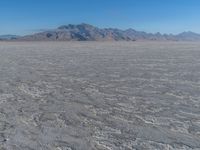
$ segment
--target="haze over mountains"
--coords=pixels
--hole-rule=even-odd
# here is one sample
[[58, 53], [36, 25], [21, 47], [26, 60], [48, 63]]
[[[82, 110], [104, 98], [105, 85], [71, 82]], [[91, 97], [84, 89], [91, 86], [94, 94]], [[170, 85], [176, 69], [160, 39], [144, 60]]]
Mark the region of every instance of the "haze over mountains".
[[141, 31], [137, 31], [133, 29], [121, 30], [122, 29], [112, 28], [103, 28], [103, 29], [93, 26], [89, 24], [81, 23], [83, 24], [74, 25], [70, 24], [61, 26], [56, 29], [46, 31], [37, 33], [32, 35], [27, 35], [22, 37], [14, 36], [0, 36], [0, 39], [7, 40], [13, 40], [34, 41], [136, 41], [140, 40], [149, 41], [200, 41], [200, 34], [199, 34], [192, 32], [184, 32], [176, 35], [170, 34], [152, 33], [148, 33]]

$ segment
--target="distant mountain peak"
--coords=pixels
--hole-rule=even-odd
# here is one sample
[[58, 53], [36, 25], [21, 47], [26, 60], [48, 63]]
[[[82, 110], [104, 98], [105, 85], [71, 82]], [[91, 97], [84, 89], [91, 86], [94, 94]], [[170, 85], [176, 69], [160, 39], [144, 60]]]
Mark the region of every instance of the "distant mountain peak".
[[81, 23], [80, 25], [79, 23], [79, 26], [90, 27], [95, 27], [93, 25], [85, 23]]
[[71, 24], [65, 25], [61, 25], [63, 26], [58, 27], [58, 29], [63, 30], [67, 30], [79, 28], [95, 28], [95, 27], [89, 24], [83, 23], [76, 25]]
[[199, 35], [197, 33], [190, 31], [186, 31], [179, 34], [180, 35]]

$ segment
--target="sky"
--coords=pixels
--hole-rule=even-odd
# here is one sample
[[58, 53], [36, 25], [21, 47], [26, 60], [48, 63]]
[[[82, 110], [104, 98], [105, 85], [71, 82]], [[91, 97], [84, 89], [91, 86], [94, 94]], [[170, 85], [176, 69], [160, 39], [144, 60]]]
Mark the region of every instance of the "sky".
[[171, 33], [176, 34], [185, 31], [191, 31], [200, 33], [200, 0], [0, 0], [0, 35], [7, 34], [12, 34], [23, 35], [55, 28], [61, 25], [70, 24], [88, 23], [101, 28], [110, 27], [125, 29], [132, 28], [141, 31], [152, 32]]

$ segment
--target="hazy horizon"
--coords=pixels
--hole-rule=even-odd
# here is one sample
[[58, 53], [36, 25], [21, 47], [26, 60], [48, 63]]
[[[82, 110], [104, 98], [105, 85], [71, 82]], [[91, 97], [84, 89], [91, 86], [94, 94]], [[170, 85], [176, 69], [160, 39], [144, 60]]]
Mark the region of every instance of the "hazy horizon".
[[58, 26], [68, 24], [74, 24], [87, 23], [102, 28], [107, 28], [111, 27], [115, 28], [124, 29], [132, 28], [136, 30], [148, 32], [153, 33], [157, 32], [170, 34], [168, 33], [177, 34], [186, 31], [190, 31], [200, 33], [200, 23], [198, 15], [200, 12], [200, 1], [194, 0], [170, 0], [166, 1], [154, 0], [151, 1], [145, 0], [136, 1], [138, 0], [115, 1], [113, 0], [107, 1], [103, 0], [103, 1], [82, 0], [68, 1], [63, 0], [51, 1], [43, 0], [45, 1], [33, 0], [26, 0], [14, 1], [8, 0], [6, 1], [0, 1], [0, 18], [1, 16], [0, 25], [0, 35], [11, 34], [20, 35], [31, 34], [43, 30], [57, 28]]
[[195, 33], [200, 34], [200, 32], [195, 32], [191, 30], [186, 30], [175, 33], [168, 32], [170, 33], [165, 32], [161, 32], [157, 31], [153, 32], [150, 32], [146, 30], [138, 30], [135, 28], [130, 27], [128, 28], [123, 28], [125, 29], [121, 28], [115, 27], [110, 26], [100, 27], [96, 25], [85, 22], [81, 22], [79, 23], [74, 24], [72, 23], [62, 24], [51, 28], [35, 29], [29, 31], [25, 33], [17, 34], [10, 33], [4, 34], [0, 34], [0, 36], [22, 36], [34, 34], [47, 31], [53, 31], [59, 27], [63, 25], [71, 25], [69, 24], [75, 25], [88, 24], [98, 28], [105, 29], [103, 28], [107, 29], [112, 28], [119, 29], [124, 31], [129, 29], [133, 29], [134, 30], [143, 32], [143, 31], [147, 33], [158, 34], [156, 33], [165, 34], [171, 35], [169, 34], [176, 35], [186, 32], [191, 32]]

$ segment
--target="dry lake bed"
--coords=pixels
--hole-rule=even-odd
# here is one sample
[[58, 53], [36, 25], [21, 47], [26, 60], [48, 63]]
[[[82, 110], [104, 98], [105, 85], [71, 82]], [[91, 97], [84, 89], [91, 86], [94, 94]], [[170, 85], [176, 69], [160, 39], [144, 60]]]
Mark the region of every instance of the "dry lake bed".
[[174, 150], [185, 150], [200, 149], [200, 43], [166, 42], [74, 42], [0, 42], [0, 150]]

